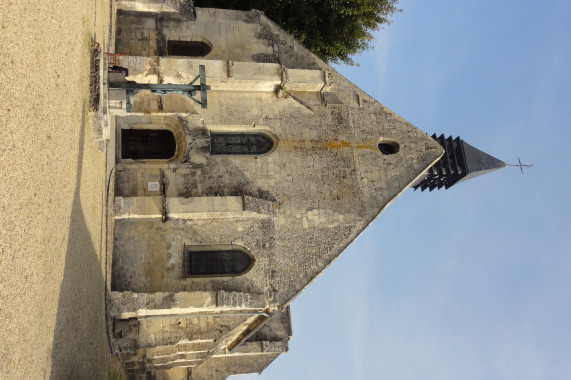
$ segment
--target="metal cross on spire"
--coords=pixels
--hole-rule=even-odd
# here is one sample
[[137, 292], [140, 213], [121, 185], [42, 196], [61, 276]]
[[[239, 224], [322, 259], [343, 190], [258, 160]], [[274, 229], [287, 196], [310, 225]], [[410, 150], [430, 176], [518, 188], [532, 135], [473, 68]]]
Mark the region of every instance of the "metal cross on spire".
[[519, 167], [521, 171], [522, 175], [523, 173], [523, 168], [530, 168], [534, 166], [534, 164], [523, 164], [518, 156], [518, 164], [507, 164], [510, 166]]

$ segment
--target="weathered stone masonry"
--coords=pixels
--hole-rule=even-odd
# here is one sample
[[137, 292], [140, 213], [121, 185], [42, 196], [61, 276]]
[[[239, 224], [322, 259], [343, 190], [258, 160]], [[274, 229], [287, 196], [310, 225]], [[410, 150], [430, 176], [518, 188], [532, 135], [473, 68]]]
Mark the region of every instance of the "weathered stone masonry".
[[[198, 73], [200, 65], [204, 65], [209, 86], [207, 110], [182, 94], [154, 94], [141, 90], [134, 98], [132, 111], [127, 113], [125, 90], [110, 90], [111, 141], [116, 144], [111, 158], [115, 166], [112, 289], [110, 304], [114, 347], [134, 375], [186, 366], [192, 379], [224, 379], [231, 374], [260, 372], [286, 349], [291, 332], [288, 304], [344, 250], [376, 216], [443, 153], [441, 147], [430, 137], [375, 101], [309, 52], [258, 11], [245, 12], [195, 8], [195, 19], [158, 6], [155, 0], [136, 11], [133, 2], [118, 2], [116, 52], [127, 55], [117, 57], [117, 65], [129, 70], [127, 79], [139, 83], [188, 84]], [[238, 247], [246, 250], [254, 262], [250, 270], [240, 276], [185, 276], [186, 247]], [[169, 130], [176, 142], [174, 157], [166, 160], [135, 160], [121, 157], [121, 131], [125, 129]], [[272, 140], [271, 151], [257, 155], [212, 155], [210, 146], [212, 133], [261, 134]], [[206, 43], [212, 50], [203, 57], [169, 56], [169, 41]], [[379, 151], [378, 144], [383, 141], [397, 142], [398, 153], [385, 155]]]

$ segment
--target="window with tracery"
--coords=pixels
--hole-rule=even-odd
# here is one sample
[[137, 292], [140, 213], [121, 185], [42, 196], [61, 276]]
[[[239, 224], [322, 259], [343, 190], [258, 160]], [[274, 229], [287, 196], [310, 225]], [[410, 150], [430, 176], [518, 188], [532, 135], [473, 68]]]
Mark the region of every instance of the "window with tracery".
[[230, 249], [200, 250], [196, 250], [196, 247], [185, 247], [185, 274], [187, 277], [202, 276], [236, 276], [244, 274], [251, 269], [254, 263], [253, 257], [244, 250], [232, 245]]
[[249, 133], [211, 132], [210, 136], [211, 148], [211, 154], [216, 155], [261, 155], [270, 152], [274, 146], [274, 140], [265, 133]]

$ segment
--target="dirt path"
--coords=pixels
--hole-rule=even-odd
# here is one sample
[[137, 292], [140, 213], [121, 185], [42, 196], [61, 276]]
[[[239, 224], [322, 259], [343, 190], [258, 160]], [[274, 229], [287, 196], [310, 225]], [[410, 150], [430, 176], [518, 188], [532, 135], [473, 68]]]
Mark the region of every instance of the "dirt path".
[[109, 21], [109, 0], [81, 0], [75, 1], [53, 0], [2, 0], [0, 11], [0, 197], [0, 357], [0, 379], [106, 379], [110, 360], [105, 331], [104, 304], [104, 192], [105, 154], [97, 150], [87, 110], [89, 78], [89, 47], [92, 37], [101, 43], [104, 51], [107, 45]]

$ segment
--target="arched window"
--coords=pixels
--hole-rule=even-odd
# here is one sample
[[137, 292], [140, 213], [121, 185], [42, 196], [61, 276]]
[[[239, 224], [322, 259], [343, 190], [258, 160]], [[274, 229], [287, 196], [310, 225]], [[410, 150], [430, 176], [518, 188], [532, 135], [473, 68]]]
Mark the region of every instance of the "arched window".
[[397, 142], [389, 140], [383, 140], [378, 144], [378, 148], [381, 152], [382, 154], [387, 155], [391, 155], [399, 152], [400, 148], [400, 146]]
[[204, 276], [233, 276], [242, 275], [249, 271], [253, 265], [255, 260], [251, 255], [241, 248], [232, 245], [227, 249], [221, 248], [212, 250], [194, 247], [185, 247], [185, 273], [187, 277]]
[[273, 139], [264, 133], [255, 133], [243, 132], [239, 133], [221, 132], [211, 132], [210, 137], [212, 155], [261, 155], [270, 152], [274, 145]]
[[203, 57], [209, 54], [212, 50], [211, 45], [206, 42], [202, 41], [187, 41], [167, 40], [167, 51], [169, 56], [178, 56], [199, 57]]
[[158, 159], [170, 159], [174, 157], [176, 150], [176, 143], [174, 135], [170, 130], [160, 129], [121, 129], [121, 159], [141, 160]]

